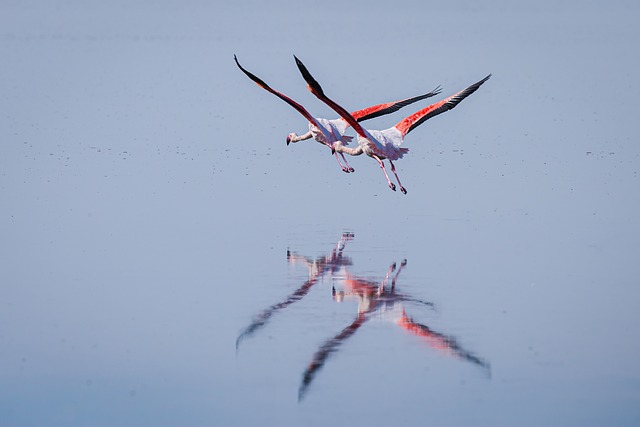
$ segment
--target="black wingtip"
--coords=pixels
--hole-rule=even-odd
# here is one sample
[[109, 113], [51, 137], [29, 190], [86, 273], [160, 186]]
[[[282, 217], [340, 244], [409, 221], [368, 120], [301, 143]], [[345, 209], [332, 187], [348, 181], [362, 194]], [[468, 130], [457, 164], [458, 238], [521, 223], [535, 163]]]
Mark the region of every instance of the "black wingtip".
[[270, 90], [270, 87], [267, 85], [268, 84], [258, 77], [241, 66], [235, 54], [234, 55], [234, 59], [237, 65], [242, 72], [257, 84], [265, 89]]
[[308, 74], [309, 74], [308, 71], [304, 65], [299, 59], [296, 55], [293, 55], [297, 66], [299, 69], [303, 74], [303, 75]]
[[476, 90], [483, 84], [491, 78], [492, 74], [489, 74], [484, 78], [476, 83], [469, 88], [473, 90], [468, 94], [475, 92], [474, 91]]
[[248, 73], [247, 70], [244, 69], [239, 62], [239, 61], [236, 55], [234, 53], [234, 60], [237, 66], [246, 74]]
[[293, 55], [296, 63], [299, 68], [304, 69], [308, 74], [308, 69], [307, 71], [306, 67], [298, 57], [295, 54]]
[[243, 70], [244, 72], [244, 68], [241, 66], [237, 57], [235, 53], [233, 56], [234, 60], [239, 68]]
[[324, 96], [323, 90], [317, 81], [313, 77], [308, 70], [304, 64], [294, 55], [295, 60], [297, 66], [303, 77], [307, 83], [311, 92], [319, 96]]

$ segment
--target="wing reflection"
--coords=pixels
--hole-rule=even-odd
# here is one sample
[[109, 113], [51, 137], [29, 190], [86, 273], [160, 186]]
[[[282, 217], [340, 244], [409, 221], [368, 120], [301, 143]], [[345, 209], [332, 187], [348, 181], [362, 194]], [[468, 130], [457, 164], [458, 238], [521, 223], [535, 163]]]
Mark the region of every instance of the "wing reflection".
[[302, 376], [302, 380], [298, 390], [298, 401], [302, 400], [308, 392], [310, 385], [332, 355], [338, 352], [343, 344], [350, 338], [366, 323], [373, 318], [391, 321], [406, 331], [420, 338], [431, 347], [447, 355], [472, 364], [490, 375], [490, 364], [463, 347], [455, 337], [434, 330], [427, 325], [415, 321], [407, 314], [408, 308], [427, 307], [433, 309], [435, 304], [398, 291], [397, 282], [400, 274], [407, 265], [407, 260], [403, 260], [399, 266], [395, 263], [391, 264], [382, 280], [372, 280], [352, 274], [347, 267], [352, 265], [352, 260], [342, 254], [347, 242], [354, 238], [353, 233], [344, 233], [334, 248], [328, 255], [319, 257], [314, 260], [291, 251], [287, 251], [287, 259], [290, 264], [304, 264], [309, 269], [309, 278], [297, 289], [282, 301], [267, 308], [258, 314], [250, 324], [241, 332], [236, 341], [236, 350], [242, 341], [266, 325], [270, 318], [279, 311], [302, 299], [318, 281], [326, 275], [330, 275], [339, 288], [331, 287], [334, 301], [357, 300], [357, 313], [355, 319], [337, 334], [320, 345]]
[[365, 322], [374, 317], [374, 313], [382, 313], [388, 310], [392, 311], [395, 305], [402, 302], [413, 302], [433, 307], [433, 303], [412, 298], [395, 291], [398, 276], [407, 263], [404, 259], [393, 277], [391, 285], [388, 289], [387, 284], [396, 267], [395, 263], [391, 264], [383, 280], [379, 283], [358, 277], [347, 273], [344, 280], [344, 290], [338, 292], [333, 288], [332, 293], [335, 300], [340, 302], [347, 298], [356, 298], [358, 302], [358, 313], [356, 319], [348, 326], [335, 336], [324, 343], [314, 355], [312, 361], [304, 373], [303, 378], [298, 394], [299, 401], [303, 398], [309, 386], [330, 355], [338, 350], [341, 344], [353, 335]]
[[344, 281], [344, 291], [331, 290], [336, 301], [341, 301], [349, 297], [358, 299], [358, 313], [356, 319], [339, 333], [322, 344], [313, 357], [311, 362], [304, 373], [298, 393], [299, 401], [303, 399], [312, 381], [331, 355], [339, 350], [340, 346], [358, 330], [370, 319], [379, 316], [394, 322], [407, 331], [425, 339], [430, 346], [453, 356], [474, 364], [490, 375], [490, 365], [461, 346], [455, 338], [435, 331], [423, 324], [417, 323], [407, 316], [404, 303], [409, 302], [433, 307], [433, 303], [413, 298], [396, 291], [396, 285], [399, 274], [408, 262], [404, 260], [393, 277], [391, 284], [387, 289], [387, 284], [392, 274], [396, 269], [396, 263], [392, 264], [380, 284], [348, 274]]
[[401, 327], [418, 336], [425, 338], [429, 345], [466, 361], [475, 364], [484, 370], [490, 376], [490, 367], [489, 363], [471, 353], [463, 348], [454, 337], [445, 335], [441, 333], [434, 331], [426, 325], [415, 322], [407, 316], [403, 309], [402, 315], [398, 322]]
[[317, 282], [327, 273], [334, 273], [342, 267], [352, 264], [351, 259], [342, 255], [347, 242], [354, 237], [353, 233], [345, 232], [335, 247], [329, 255], [317, 258], [315, 261], [287, 250], [287, 261], [292, 264], [301, 263], [306, 265], [309, 269], [309, 279], [303, 283], [300, 287], [288, 296], [282, 301], [269, 307], [257, 315], [251, 323], [240, 334], [236, 340], [236, 350], [244, 339], [252, 335], [258, 330], [263, 327], [274, 314], [292, 304], [302, 299]]

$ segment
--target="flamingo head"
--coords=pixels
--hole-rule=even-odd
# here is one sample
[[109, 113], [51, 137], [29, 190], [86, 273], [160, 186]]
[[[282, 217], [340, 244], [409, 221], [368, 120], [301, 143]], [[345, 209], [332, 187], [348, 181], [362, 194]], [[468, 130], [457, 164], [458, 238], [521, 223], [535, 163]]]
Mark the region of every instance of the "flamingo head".
[[292, 142], [298, 142], [294, 139], [298, 136], [294, 133], [291, 133], [287, 136], [286, 141], [287, 145], [288, 145]]

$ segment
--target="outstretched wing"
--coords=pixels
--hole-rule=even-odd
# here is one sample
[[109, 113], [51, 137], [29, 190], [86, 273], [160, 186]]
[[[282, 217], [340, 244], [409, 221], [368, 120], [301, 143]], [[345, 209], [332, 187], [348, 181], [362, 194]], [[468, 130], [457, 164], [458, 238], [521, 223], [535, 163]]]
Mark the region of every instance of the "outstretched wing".
[[303, 378], [298, 393], [298, 398], [300, 402], [304, 397], [308, 388], [318, 372], [325, 364], [330, 355], [338, 351], [341, 344], [345, 342], [350, 337], [368, 320], [364, 313], [360, 313], [354, 321], [335, 336], [324, 343], [314, 355], [312, 360], [303, 374]]
[[352, 126], [357, 133], [364, 138], [371, 140], [375, 140], [357, 121], [348, 111], [338, 104], [333, 101], [325, 95], [320, 85], [313, 77], [301, 61], [294, 55], [296, 63], [308, 86], [308, 89], [317, 97], [340, 115], [348, 124]]
[[253, 74], [242, 67], [239, 63], [237, 59], [236, 55], [234, 55], [234, 59], [237, 65], [247, 76], [261, 87], [271, 93], [275, 95], [286, 102], [303, 115], [308, 121], [313, 123], [316, 127], [320, 127], [319, 126], [316, 120], [304, 107], [293, 100], [287, 96], [273, 89], [262, 80]]
[[294, 303], [301, 300], [318, 281], [318, 276], [315, 276], [306, 281], [296, 291], [291, 294], [284, 300], [264, 310], [253, 320], [251, 324], [244, 329], [236, 339], [236, 350], [238, 349], [241, 342], [246, 338], [254, 334], [258, 330], [267, 324], [269, 320], [273, 315]]
[[400, 326], [415, 335], [425, 338], [430, 345], [435, 348], [452, 354], [464, 360], [474, 364], [485, 370], [488, 373], [490, 373], [490, 367], [489, 363], [478, 357], [461, 346], [454, 337], [445, 335], [435, 331], [425, 325], [415, 322], [403, 312], [402, 317], [398, 323]]
[[480, 81], [453, 95], [429, 106], [407, 117], [394, 126], [402, 133], [403, 137], [404, 136], [428, 119], [452, 109], [464, 99], [473, 93], [485, 82], [492, 76], [490, 74]]
[[439, 86], [432, 91], [426, 94], [402, 100], [372, 106], [350, 113], [355, 119], [359, 122], [377, 117], [395, 112], [406, 106], [416, 102], [436, 95], [441, 92], [441, 87]]

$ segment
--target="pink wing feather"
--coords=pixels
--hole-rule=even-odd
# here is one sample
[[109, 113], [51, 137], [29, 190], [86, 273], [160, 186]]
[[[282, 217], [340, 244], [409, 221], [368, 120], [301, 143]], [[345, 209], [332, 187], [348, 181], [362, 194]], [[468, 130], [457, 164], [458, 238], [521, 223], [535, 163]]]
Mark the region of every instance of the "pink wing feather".
[[395, 112], [406, 106], [416, 102], [436, 95], [442, 91], [439, 85], [432, 91], [426, 94], [410, 98], [392, 102], [384, 103], [372, 106], [350, 113], [355, 119], [359, 122]]
[[464, 99], [474, 92], [485, 82], [492, 76], [490, 74], [480, 81], [453, 95], [429, 106], [407, 117], [394, 126], [401, 132], [403, 137], [418, 126], [428, 119], [452, 109]]

